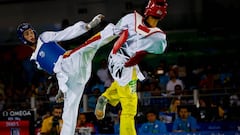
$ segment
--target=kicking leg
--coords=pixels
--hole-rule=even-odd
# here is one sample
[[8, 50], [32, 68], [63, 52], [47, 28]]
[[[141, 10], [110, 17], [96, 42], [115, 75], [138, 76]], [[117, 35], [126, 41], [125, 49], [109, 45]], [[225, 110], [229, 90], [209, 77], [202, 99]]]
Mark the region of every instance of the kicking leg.
[[100, 14], [96, 16], [92, 19], [91, 23], [90, 21], [86, 26], [86, 30], [87, 28], [88, 30], [95, 27], [104, 19], [104, 15]]
[[63, 117], [62, 115], [63, 120], [63, 124], [61, 132], [61, 135], [74, 135], [77, 121], [78, 111], [80, 102], [82, 95], [82, 90], [78, 88], [78, 89], [75, 90], [75, 92], [72, 90], [68, 90], [65, 94], [64, 104]]

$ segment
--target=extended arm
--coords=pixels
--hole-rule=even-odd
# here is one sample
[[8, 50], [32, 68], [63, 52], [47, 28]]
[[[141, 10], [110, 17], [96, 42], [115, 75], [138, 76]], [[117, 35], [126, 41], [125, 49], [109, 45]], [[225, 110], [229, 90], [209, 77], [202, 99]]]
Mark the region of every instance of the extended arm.
[[68, 40], [73, 39], [85, 33], [92, 28], [97, 26], [102, 20], [105, 17], [101, 14], [99, 14], [93, 18], [89, 23], [85, 23], [84, 21], [80, 21], [71, 26], [68, 27], [63, 30], [56, 32], [50, 31], [44, 32], [41, 36], [42, 40], [45, 42], [54, 41], [58, 42], [60, 41], [64, 41]]
[[125, 63], [125, 67], [128, 67], [133, 66], [137, 64], [146, 56], [147, 52], [145, 51], [138, 51], [140, 52], [136, 52], [136, 54], [132, 57]]

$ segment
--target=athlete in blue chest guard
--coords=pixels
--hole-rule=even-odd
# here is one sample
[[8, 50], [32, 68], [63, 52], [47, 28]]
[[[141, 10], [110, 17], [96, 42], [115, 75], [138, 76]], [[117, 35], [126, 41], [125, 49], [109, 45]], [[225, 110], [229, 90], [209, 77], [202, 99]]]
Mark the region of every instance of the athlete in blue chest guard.
[[74, 135], [75, 130], [79, 104], [84, 90], [85, 85], [89, 79], [91, 74], [92, 64], [92, 60], [94, 56], [98, 49], [113, 40], [116, 36], [114, 35], [112, 30], [114, 26], [113, 24], [108, 24], [102, 31], [98, 33], [88, 40], [83, 44], [76, 48], [72, 50], [66, 51], [56, 42], [69, 40], [78, 37], [99, 24], [104, 17], [104, 16], [100, 14], [93, 18], [91, 22], [87, 23], [80, 21], [71, 26], [68, 27], [63, 30], [55, 32], [53, 31], [48, 31], [44, 32], [37, 37], [36, 31], [34, 29], [29, 23], [23, 23], [18, 26], [17, 31], [18, 38], [25, 44], [30, 46], [34, 50], [30, 59], [36, 62], [38, 68], [44, 70], [50, 74], [56, 74], [60, 91], [64, 94], [64, 104], [63, 115], [62, 117], [64, 122], [62, 126], [61, 135]]

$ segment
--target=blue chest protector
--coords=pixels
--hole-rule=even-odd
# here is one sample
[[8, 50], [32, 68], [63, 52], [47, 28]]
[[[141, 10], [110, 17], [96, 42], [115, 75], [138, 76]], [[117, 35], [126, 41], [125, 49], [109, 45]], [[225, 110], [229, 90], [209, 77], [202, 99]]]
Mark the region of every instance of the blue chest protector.
[[44, 43], [39, 50], [39, 51], [37, 55], [37, 61], [42, 69], [49, 73], [49, 74], [53, 74], [54, 73], [53, 71], [54, 65], [58, 59], [60, 55], [62, 55], [66, 52], [65, 49], [64, 49], [59, 45], [55, 42], [47, 42], [49, 43]]

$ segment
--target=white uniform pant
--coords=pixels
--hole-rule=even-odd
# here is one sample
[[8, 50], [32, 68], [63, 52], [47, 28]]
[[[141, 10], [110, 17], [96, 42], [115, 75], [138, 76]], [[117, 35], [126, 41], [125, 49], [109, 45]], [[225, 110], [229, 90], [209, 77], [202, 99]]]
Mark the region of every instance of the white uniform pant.
[[75, 131], [78, 113], [79, 106], [85, 86], [90, 77], [92, 68], [92, 61], [98, 49], [104, 45], [105, 45], [111, 41], [116, 37], [113, 33], [113, 24], [109, 24], [105, 29], [91, 38], [82, 45], [70, 51], [69, 54], [65, 54], [62, 58], [62, 55], [58, 60], [54, 68], [54, 72], [55, 72], [57, 77], [60, 90], [62, 90], [64, 94], [64, 103], [63, 114], [62, 119], [63, 117], [63, 124], [61, 132], [61, 135], [74, 135]]

